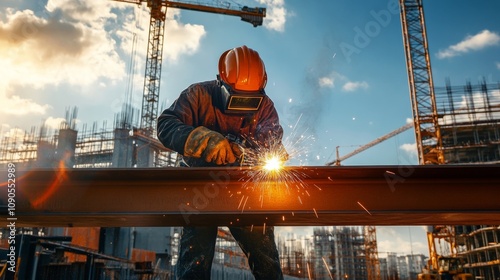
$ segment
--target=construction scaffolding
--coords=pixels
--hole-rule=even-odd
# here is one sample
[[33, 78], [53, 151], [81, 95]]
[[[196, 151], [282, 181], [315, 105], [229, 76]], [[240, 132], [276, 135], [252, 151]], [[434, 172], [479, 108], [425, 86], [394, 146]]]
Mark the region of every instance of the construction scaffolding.
[[367, 266], [365, 254], [363, 229], [358, 227], [336, 227], [324, 228], [314, 228], [314, 254], [313, 259], [314, 279], [333, 279], [337, 280], [346, 279], [360, 280], [367, 279]]
[[312, 270], [312, 261], [311, 257], [313, 254], [311, 251], [311, 240], [306, 237], [296, 237], [294, 233], [289, 233], [285, 236], [278, 236], [277, 244], [280, 255], [280, 262], [284, 274], [294, 276], [300, 278], [311, 279], [314, 274]]
[[456, 226], [455, 229], [457, 249], [457, 255], [466, 259], [467, 261], [465, 268], [477, 278], [475, 279], [497, 279], [500, 274], [500, 226]]
[[444, 155], [446, 163], [453, 164], [488, 163], [500, 163], [500, 84], [488, 84], [484, 81], [476, 85], [467, 82], [465, 86], [451, 86], [448, 80], [445, 87], [436, 88], [436, 99], [438, 106], [438, 113], [440, 117], [440, 124]]
[[[17, 233], [18, 237], [36, 240], [37, 244], [32, 251], [23, 252], [28, 260], [36, 259], [36, 250], [43, 250], [44, 258], [38, 269], [34, 266], [25, 269], [24, 275], [30, 279], [32, 275], [38, 279], [67, 279], [88, 273], [89, 267], [106, 277], [92, 279], [146, 279], [143, 277], [156, 277], [153, 279], [169, 279], [171, 271], [177, 260], [180, 228], [162, 228], [151, 229], [142, 228], [81, 228], [85, 233], [74, 228], [20, 228]], [[0, 139], [0, 169], [14, 162], [17, 170], [36, 168], [112, 168], [161, 167], [176, 166], [178, 154], [162, 146], [158, 140], [142, 135], [137, 128], [138, 111], [125, 103], [122, 111], [115, 116], [114, 127], [110, 129], [105, 121], [100, 128], [97, 123], [77, 129], [77, 108], [67, 109], [65, 117], [61, 122], [58, 129], [50, 129], [44, 123], [40, 128], [32, 127], [30, 131], [15, 129], [5, 132]], [[0, 251], [8, 245], [4, 242], [8, 236], [3, 228], [0, 232]], [[72, 252], [84, 257], [73, 258], [60, 257], [61, 252]], [[56, 236], [71, 237], [63, 241], [58, 240], [53, 243], [47, 243], [47, 239]], [[149, 244], [149, 239], [157, 239], [160, 245]], [[91, 239], [98, 240], [89, 245], [87, 241]], [[92, 264], [86, 264], [91, 258]]]
[[178, 162], [178, 154], [166, 148], [156, 139], [146, 136], [140, 133], [135, 124], [137, 113], [126, 105], [124, 109], [124, 113], [116, 114], [113, 128], [109, 128], [105, 121], [100, 128], [96, 122], [90, 127], [83, 123], [81, 130], [76, 130], [77, 109], [67, 110], [65, 120], [61, 122], [59, 129], [52, 131], [44, 124], [39, 128], [34, 127], [29, 131], [14, 129], [4, 134], [0, 140], [0, 167], [12, 161], [17, 163], [19, 168], [50, 168], [63, 166], [67, 168], [112, 168], [135, 167], [161, 167], [176, 166]]
[[[452, 86], [448, 79], [445, 87], [436, 88], [436, 102], [438, 106], [439, 123], [440, 127], [445, 163], [450, 164], [500, 164], [500, 84], [487, 84], [484, 80], [475, 85], [469, 82], [462, 86]], [[453, 247], [454, 252], [450, 252], [450, 256], [460, 256], [466, 258], [465, 271], [480, 279], [497, 279], [500, 275], [500, 226], [478, 225], [476, 226], [455, 226], [454, 231]]]

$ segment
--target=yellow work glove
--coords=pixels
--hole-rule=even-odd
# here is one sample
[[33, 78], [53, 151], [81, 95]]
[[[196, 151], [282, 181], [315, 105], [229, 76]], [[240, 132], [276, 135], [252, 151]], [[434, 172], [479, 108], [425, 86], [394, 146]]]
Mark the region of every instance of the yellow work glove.
[[229, 142], [222, 134], [202, 126], [196, 128], [189, 134], [184, 147], [184, 156], [198, 158], [202, 158], [207, 162], [212, 162], [218, 165], [222, 165], [235, 162], [236, 158]]

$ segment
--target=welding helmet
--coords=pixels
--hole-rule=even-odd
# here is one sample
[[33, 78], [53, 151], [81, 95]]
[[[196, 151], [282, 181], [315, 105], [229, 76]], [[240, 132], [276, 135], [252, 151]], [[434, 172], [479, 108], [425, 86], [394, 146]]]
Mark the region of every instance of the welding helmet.
[[241, 46], [224, 52], [220, 57], [218, 66], [219, 70], [218, 80], [220, 84], [221, 88], [222, 103], [224, 107], [224, 111], [228, 113], [250, 113], [254, 111], [258, 111], [265, 95], [264, 89], [267, 82], [267, 76], [264, 63], [257, 52], [245, 46]]

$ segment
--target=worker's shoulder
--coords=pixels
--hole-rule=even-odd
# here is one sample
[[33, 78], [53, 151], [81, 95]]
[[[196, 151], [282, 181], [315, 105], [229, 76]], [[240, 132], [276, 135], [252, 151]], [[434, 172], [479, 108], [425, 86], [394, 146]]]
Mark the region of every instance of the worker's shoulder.
[[216, 80], [209, 80], [211, 81], [206, 81], [198, 82], [191, 84], [188, 88], [188, 89], [195, 90], [207, 90], [209, 91], [217, 88], [218, 86], [218, 84]]

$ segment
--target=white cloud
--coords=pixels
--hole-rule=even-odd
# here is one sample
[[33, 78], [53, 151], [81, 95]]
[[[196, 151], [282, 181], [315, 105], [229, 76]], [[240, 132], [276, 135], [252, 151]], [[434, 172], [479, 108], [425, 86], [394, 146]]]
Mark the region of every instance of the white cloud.
[[[199, 50], [202, 38], [206, 35], [206, 31], [203, 25], [189, 24], [185, 24], [181, 22], [181, 9], [168, 9], [165, 21], [165, 42], [163, 46], [163, 62], [167, 61], [173, 63], [177, 62], [182, 55], [191, 55]], [[137, 61], [144, 61], [147, 53], [149, 26], [149, 9], [145, 4], [140, 7], [135, 7], [134, 13], [128, 13], [119, 21], [123, 21], [123, 29], [118, 29], [116, 33], [121, 41], [120, 46], [123, 51], [129, 54], [134, 47], [134, 42], [136, 53], [141, 59]], [[144, 66], [142, 62], [135, 65], [140, 68]], [[135, 71], [143, 74], [143, 70], [139, 69]], [[126, 3], [120, 3], [126, 6]]]
[[441, 59], [445, 58], [449, 58], [461, 55], [467, 53], [471, 51], [475, 51], [483, 49], [490, 46], [498, 45], [500, 41], [500, 35], [497, 34], [488, 30], [484, 30], [473, 36], [468, 36], [462, 41], [456, 44], [451, 46], [444, 50], [438, 52], [437, 57]]
[[402, 144], [399, 148], [408, 154], [409, 156], [413, 158], [417, 158], [418, 152], [416, 143], [404, 143], [406, 144]]
[[[92, 0], [86, 1], [62, 0], [48, 0], [46, 7], [46, 11], [38, 14], [30, 10], [17, 11], [10, 8], [4, 10], [4, 17], [0, 19], [0, 74], [0, 101], [13, 110], [3, 110], [3, 114], [25, 115], [30, 113], [44, 115], [49, 107], [45, 104], [37, 104], [32, 97], [24, 96], [17, 91], [20, 86], [33, 89], [30, 94], [35, 95], [37, 90], [41, 90], [49, 86], [68, 85], [101, 88], [109, 83], [113, 84], [126, 78], [125, 63], [118, 53], [119, 46], [130, 54], [133, 34], [135, 31], [139, 39], [136, 49], [139, 56], [144, 58], [146, 54], [149, 19], [148, 7], [142, 6], [137, 16], [128, 14], [135, 6], [111, 1]], [[170, 9], [167, 14], [166, 33], [169, 43], [164, 45], [164, 61], [174, 62], [183, 54], [192, 54], [199, 49], [201, 39], [206, 33], [203, 26], [180, 23], [179, 9]], [[139, 16], [143, 17], [138, 20], [142, 26], [136, 27], [135, 21]], [[95, 91], [82, 90], [83, 94], [94, 94]], [[112, 13], [113, 6], [120, 11], [116, 14]], [[142, 68], [144, 63], [136, 63], [137, 67]]]
[[318, 83], [320, 87], [326, 87], [333, 88], [334, 86], [334, 79], [331, 77], [322, 77], [318, 79]]
[[350, 92], [355, 91], [359, 89], [367, 89], [368, 87], [368, 83], [364, 82], [353, 82], [349, 81], [344, 84], [342, 88], [345, 91]]
[[347, 77], [337, 72], [334, 71], [329, 74], [325, 76], [318, 78], [318, 86], [321, 88], [334, 88], [336, 82], [341, 82], [345, 84], [342, 86], [342, 90], [347, 92], [351, 92], [355, 91], [359, 89], [367, 89], [369, 86], [367, 82], [363, 81], [354, 82], [349, 80]]
[[164, 44], [164, 57], [174, 63], [182, 54], [194, 54], [199, 48], [201, 39], [206, 35], [206, 32], [203, 25], [189, 24], [184, 24], [180, 22], [180, 9], [169, 9], [167, 12], [166, 26], [165, 28], [167, 44]]
[[60, 128], [62, 123], [66, 122], [67, 121], [63, 118], [58, 118], [48, 117], [50, 118], [46, 119], [44, 123], [45, 125], [46, 126], [53, 129], [58, 129]]
[[32, 10], [14, 11], [9, 8], [6, 12], [5, 21], [0, 21], [0, 58], [2, 82], [0, 84], [0, 99], [10, 104], [25, 104], [22, 108], [15, 112], [16, 115], [32, 113], [43, 114], [48, 105], [36, 104], [27, 98], [19, 97], [16, 91], [17, 86], [29, 87], [36, 89], [41, 89], [48, 85], [58, 85], [64, 83], [74, 85], [88, 85], [102, 78], [110, 80], [121, 80], [124, 76], [124, 65], [115, 50], [115, 43], [103, 27], [104, 23], [95, 24], [94, 26], [80, 22], [71, 22], [71, 16], [59, 10], [43, 17], [36, 15]]
[[[417, 239], [413, 239], [412, 242], [403, 238], [406, 234], [404, 233], [407, 229], [404, 227], [377, 227], [377, 243], [378, 251], [381, 257], [386, 257], [386, 253], [396, 253], [400, 255], [404, 255], [409, 254], [412, 252], [416, 254], [423, 254], [428, 255], [428, 250], [427, 243], [423, 240], [417, 241]], [[421, 233], [417, 232], [413, 232], [414, 235], [422, 235]], [[408, 228], [408, 232], [410, 235], [410, 231]]]
[[79, 1], [71, 0], [48, 0], [46, 7], [47, 11], [54, 14], [60, 12], [64, 15], [65, 18], [95, 26], [99, 26], [103, 23], [100, 19], [115, 19], [116, 15], [112, 13], [110, 8], [119, 5], [112, 1], [90, 0]]
[[317, 83], [318, 81], [318, 86], [322, 88], [333, 88], [335, 87], [335, 83], [339, 81], [341, 82], [344, 81], [348, 81], [348, 78], [337, 72], [333, 71], [330, 73], [322, 77], [318, 78]]
[[285, 29], [285, 25], [287, 16], [289, 15], [287, 9], [286, 11], [284, 0], [259, 0], [259, 3], [266, 5], [266, 16], [264, 19], [264, 25], [267, 29], [274, 30], [282, 33]]
[[19, 116], [29, 114], [37, 115], [41, 115], [45, 114], [50, 107], [49, 105], [41, 105], [37, 103], [30, 99], [25, 99], [15, 95], [8, 97], [4, 95], [0, 95], [0, 104], [2, 104], [2, 113], [15, 116]]

